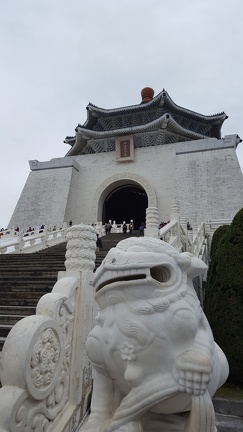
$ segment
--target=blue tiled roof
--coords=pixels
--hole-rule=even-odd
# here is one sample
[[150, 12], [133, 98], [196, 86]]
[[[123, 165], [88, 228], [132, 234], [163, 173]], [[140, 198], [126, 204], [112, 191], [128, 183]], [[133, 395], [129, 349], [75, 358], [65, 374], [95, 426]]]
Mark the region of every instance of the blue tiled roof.
[[[87, 121], [82, 125], [78, 125], [76, 129], [76, 137], [67, 137], [64, 141], [72, 146], [68, 154], [81, 154], [87, 146], [89, 140], [99, 140], [108, 139], [116, 136], [132, 134], [154, 132], [165, 128], [167, 132], [167, 137], [175, 134], [178, 141], [202, 139], [208, 137], [217, 138], [221, 138], [221, 128], [224, 121], [227, 117], [224, 112], [218, 114], [207, 116], [195, 112], [176, 105], [165, 90], [164, 90], [148, 102], [125, 107], [110, 109], [103, 109], [89, 103], [87, 107]], [[96, 150], [101, 146], [95, 145]], [[113, 148], [111, 145], [106, 148]]]

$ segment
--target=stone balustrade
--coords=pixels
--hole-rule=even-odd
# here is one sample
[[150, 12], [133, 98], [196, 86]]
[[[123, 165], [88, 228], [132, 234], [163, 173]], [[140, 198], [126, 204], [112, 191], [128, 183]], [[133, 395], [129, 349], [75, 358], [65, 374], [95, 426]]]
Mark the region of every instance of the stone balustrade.
[[67, 229], [67, 225], [65, 222], [62, 227], [63, 228], [58, 229], [51, 227], [50, 228], [38, 229], [30, 232], [26, 232], [9, 230], [5, 230], [5, 234], [0, 237], [0, 254], [11, 253], [30, 253], [38, 251], [62, 242], [66, 240]]
[[92, 285], [93, 271], [95, 265], [96, 233], [94, 227], [83, 225], [70, 227], [67, 235], [66, 272], [59, 272], [58, 280], [54, 286], [52, 292], [41, 297], [37, 306], [36, 315], [25, 317], [14, 326], [10, 332], [3, 347], [1, 362], [0, 417], [0, 430], [6, 432], [14, 431], [23, 432], [29, 430], [41, 432], [47, 431], [58, 432], [70, 432], [76, 430], [86, 414], [91, 391], [91, 367], [85, 353], [85, 342], [88, 334], [93, 326], [94, 317], [98, 311], [94, 311], [94, 294]]
[[[171, 209], [170, 222], [166, 224], [163, 228], [158, 229], [159, 220], [157, 207], [148, 208], [146, 212], [146, 228], [144, 234], [147, 236], [158, 237], [170, 244], [180, 251], [187, 251], [192, 253], [199, 257], [203, 256], [205, 252], [205, 234], [209, 239], [209, 244], [213, 234], [218, 227], [222, 225], [228, 225], [233, 221], [229, 219], [215, 220], [211, 220], [204, 222], [199, 222], [193, 225], [192, 230], [187, 229], [186, 218], [180, 215], [179, 202], [175, 199], [171, 205]], [[65, 221], [61, 229], [50, 227], [43, 230], [39, 229], [29, 232], [16, 231], [14, 228], [1, 231], [0, 244], [0, 254], [11, 253], [31, 253], [62, 242], [66, 240], [67, 224]], [[105, 226], [99, 221], [92, 225], [101, 238], [105, 234]], [[111, 233], [123, 233], [122, 224], [117, 224], [116, 221], [108, 221], [112, 224]]]

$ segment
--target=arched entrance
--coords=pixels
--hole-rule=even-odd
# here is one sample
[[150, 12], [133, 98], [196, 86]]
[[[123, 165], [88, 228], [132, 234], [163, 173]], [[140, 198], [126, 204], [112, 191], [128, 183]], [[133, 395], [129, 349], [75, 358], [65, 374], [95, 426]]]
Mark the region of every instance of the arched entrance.
[[119, 224], [120, 224], [124, 221], [128, 222], [132, 219], [134, 223], [134, 228], [138, 229], [141, 224], [141, 222], [145, 222], [146, 210], [148, 206], [148, 199], [147, 195], [145, 191], [141, 186], [132, 184], [127, 184], [118, 187], [109, 193], [104, 202], [103, 209], [102, 222], [104, 223], [109, 220], [114, 221]]
[[[104, 180], [99, 186], [96, 190], [93, 196], [92, 203], [90, 211], [90, 223], [102, 222], [105, 223], [106, 214], [105, 209], [105, 203], [109, 197], [119, 189], [133, 187], [137, 187], [141, 191], [146, 194], [147, 200], [144, 206], [145, 210], [148, 207], [157, 207], [157, 200], [155, 191], [152, 185], [143, 177], [135, 173], [125, 172], [120, 172], [109, 177]], [[128, 204], [125, 199], [122, 208], [126, 207]], [[126, 219], [121, 218], [121, 222]], [[118, 220], [114, 219], [118, 223], [120, 216]], [[139, 215], [139, 223], [141, 223]], [[143, 209], [143, 215], [145, 212]]]

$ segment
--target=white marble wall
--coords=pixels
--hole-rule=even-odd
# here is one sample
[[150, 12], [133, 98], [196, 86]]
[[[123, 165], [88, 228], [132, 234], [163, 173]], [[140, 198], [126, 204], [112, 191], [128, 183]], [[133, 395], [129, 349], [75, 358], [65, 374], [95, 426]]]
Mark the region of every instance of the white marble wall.
[[198, 219], [201, 221], [206, 221], [212, 219], [232, 219], [237, 212], [243, 205], [243, 182], [242, 173], [240, 167], [234, 148], [219, 149], [206, 151], [178, 154], [176, 158], [176, 176], [177, 196], [180, 202], [180, 208], [181, 214], [193, 223]]
[[170, 204], [173, 199], [179, 199], [181, 212], [192, 224], [198, 217], [200, 220], [232, 218], [242, 206], [243, 201], [242, 192], [243, 180], [241, 171], [235, 151], [236, 136], [230, 136], [223, 140], [210, 139], [151, 147], [135, 149], [134, 161], [118, 162], [116, 158], [116, 152], [110, 152], [56, 159], [49, 162], [32, 161], [32, 169], [14, 213], [9, 225], [21, 225], [25, 227], [44, 223], [56, 225], [72, 219], [74, 223], [94, 223], [101, 218], [103, 202], [109, 192], [117, 187], [127, 183], [139, 183], [149, 192], [150, 201], [149, 206], [159, 208], [159, 219], [166, 221], [170, 218]]
[[71, 167], [66, 168], [50, 169], [32, 171], [29, 175], [21, 195], [8, 226], [19, 226], [20, 229], [26, 229], [30, 226], [35, 228], [43, 224], [61, 227], [64, 221], [68, 222], [72, 217], [71, 207], [75, 204], [75, 192], [76, 179], [78, 172]]

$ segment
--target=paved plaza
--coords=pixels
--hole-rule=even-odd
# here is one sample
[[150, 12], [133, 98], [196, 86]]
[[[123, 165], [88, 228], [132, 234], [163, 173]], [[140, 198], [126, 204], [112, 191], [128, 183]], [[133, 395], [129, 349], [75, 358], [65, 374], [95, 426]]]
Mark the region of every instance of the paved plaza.
[[216, 414], [216, 424], [218, 431], [219, 432], [242, 432], [243, 430], [243, 417], [237, 417], [221, 414]]

